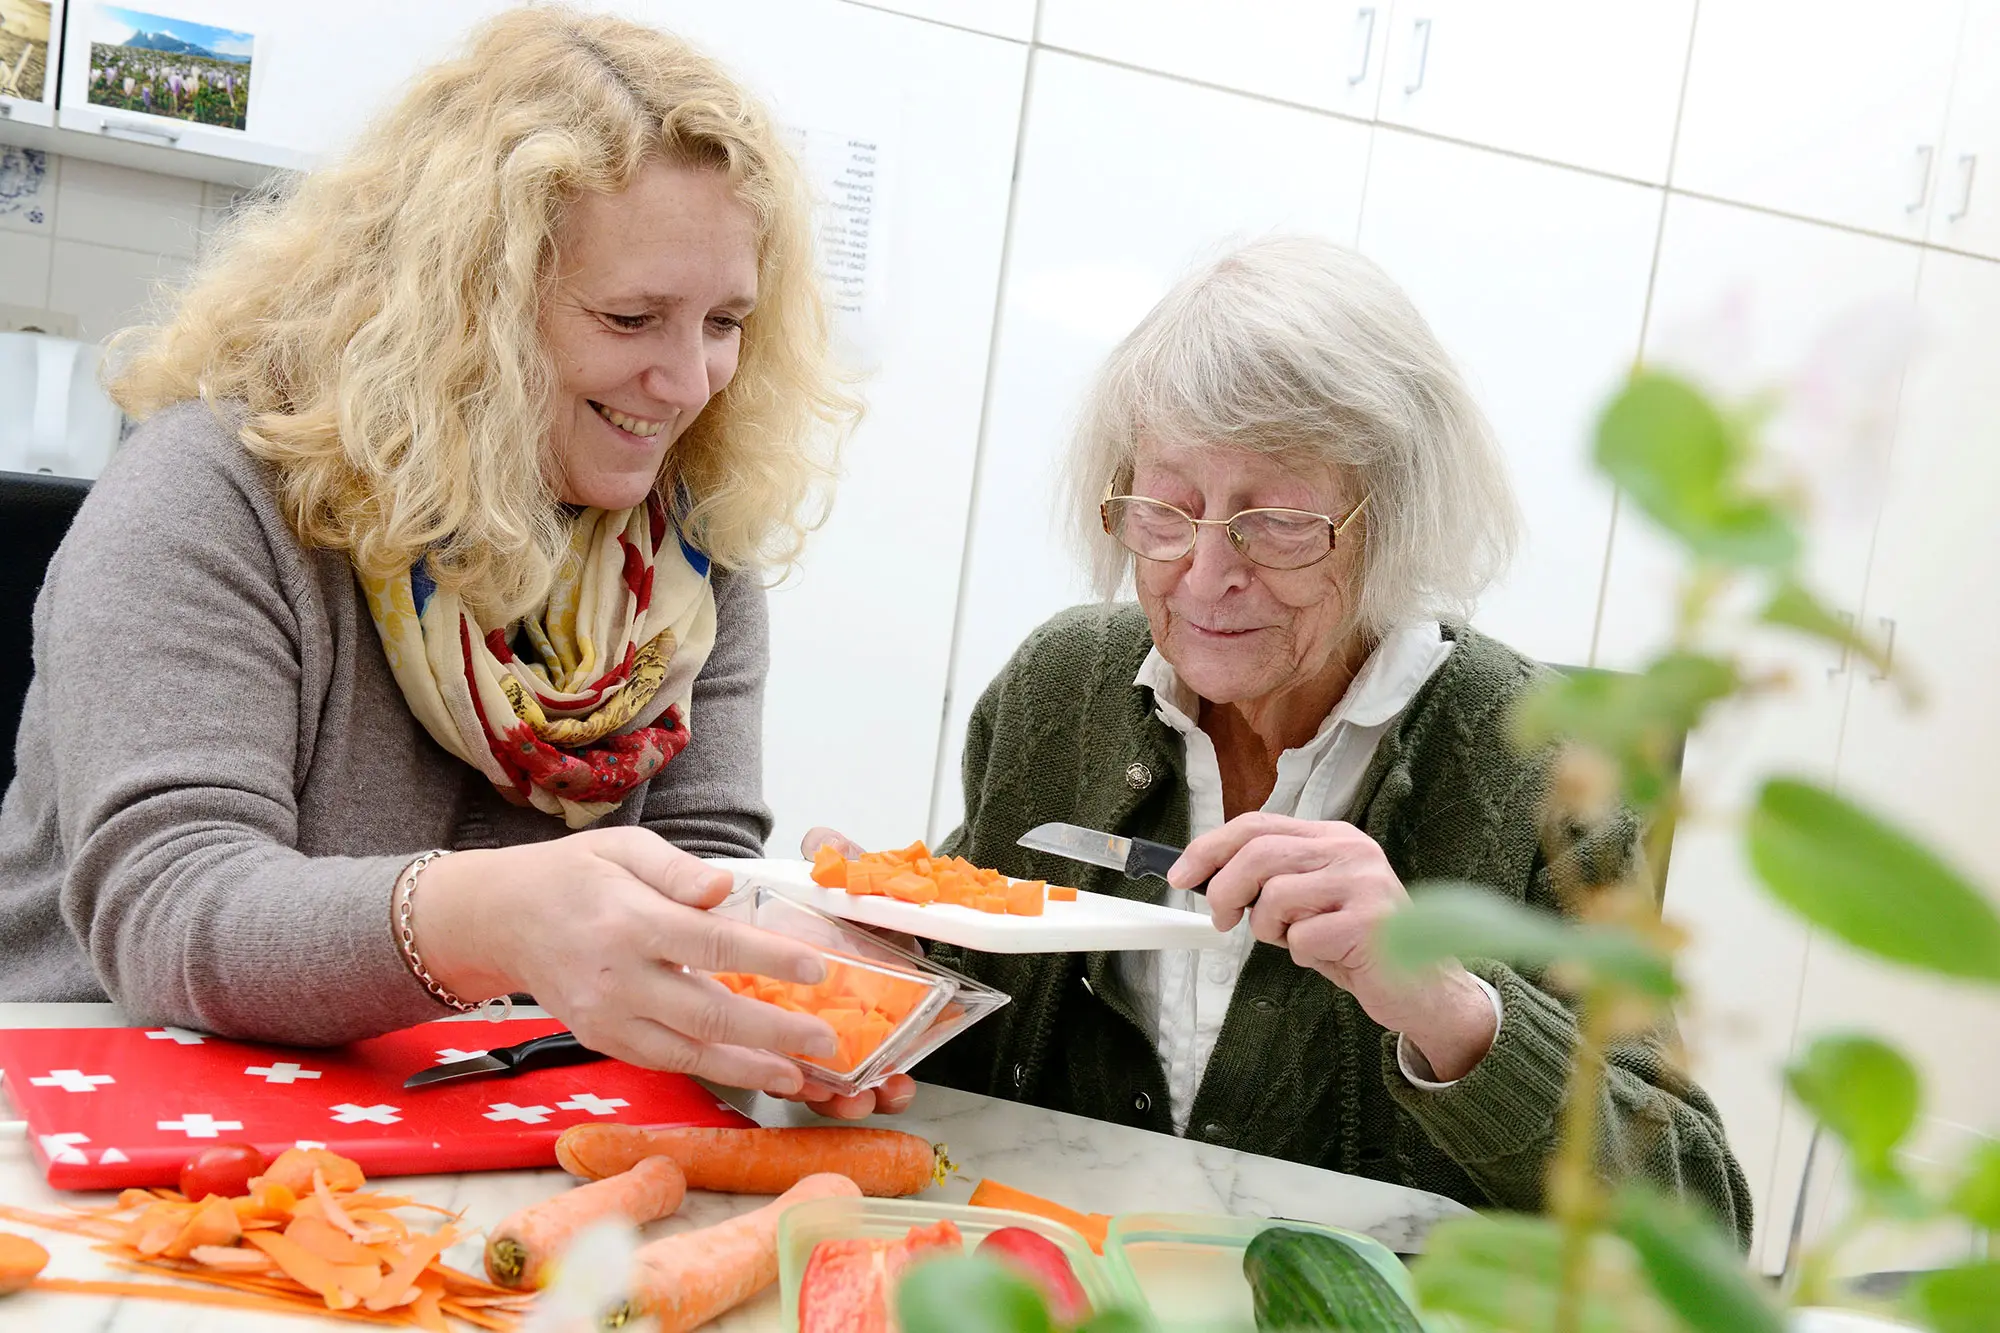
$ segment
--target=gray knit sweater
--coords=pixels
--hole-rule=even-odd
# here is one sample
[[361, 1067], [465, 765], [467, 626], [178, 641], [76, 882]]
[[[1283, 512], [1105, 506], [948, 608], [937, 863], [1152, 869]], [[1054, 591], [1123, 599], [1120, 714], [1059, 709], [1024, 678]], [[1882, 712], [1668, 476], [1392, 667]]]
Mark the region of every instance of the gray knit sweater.
[[[1539, 1210], [1576, 1028], [1574, 1012], [1535, 977], [1491, 961], [1466, 960], [1501, 993], [1505, 1015], [1491, 1050], [1469, 1074], [1439, 1092], [1414, 1088], [1397, 1069], [1393, 1039], [1344, 991], [1271, 945], [1257, 944], [1244, 966], [1191, 1111], [1189, 1137], [1441, 1193], [1472, 1205]], [[1017, 836], [1052, 819], [1178, 845], [1187, 842], [1189, 811], [1181, 738], [1155, 715], [1150, 691], [1132, 682], [1153, 642], [1138, 608], [1091, 606], [1064, 613], [1034, 632], [981, 698], [969, 725], [964, 763], [965, 821], [940, 849], [1020, 877], [1041, 878], [1118, 896], [1152, 896], [1158, 885], [1018, 848]], [[1470, 629], [1446, 628], [1457, 647], [1384, 736], [1348, 817], [1379, 844], [1403, 882], [1466, 880], [1549, 910], [1559, 910], [1538, 830], [1549, 754], [1522, 754], [1510, 740], [1511, 707], [1545, 670]], [[1010, 993], [1014, 1002], [919, 1065], [918, 1078], [1171, 1133], [1166, 1077], [1112, 954], [990, 955], [933, 945], [932, 955]], [[1711, 1099], [1676, 1070], [1662, 1032], [1615, 1045], [1602, 1097], [1598, 1162], [1606, 1177], [1641, 1175], [1703, 1203], [1747, 1246], [1752, 1201]], [[1562, 853], [1593, 883], [1615, 871], [1632, 850], [1634, 825], [1623, 816], [1575, 833]]]
[[[389, 930], [389, 898], [398, 869], [423, 849], [510, 846], [564, 835], [561, 820], [506, 803], [481, 775], [437, 746], [407, 710], [348, 562], [337, 553], [301, 549], [277, 506], [271, 470], [248, 455], [224, 419], [195, 402], [157, 414], [135, 432], [96, 485], [53, 562], [34, 614], [34, 674], [17, 740], [17, 774], [0, 805], [0, 1001], [116, 1000], [132, 1019], [286, 1043], [340, 1043], [441, 1015], [404, 965]], [[768, 644], [765, 597], [756, 577], [716, 571], [717, 644], [694, 688], [689, 747], [602, 823], [644, 824], [696, 855], [759, 856], [771, 822], [761, 796], [760, 733]]]

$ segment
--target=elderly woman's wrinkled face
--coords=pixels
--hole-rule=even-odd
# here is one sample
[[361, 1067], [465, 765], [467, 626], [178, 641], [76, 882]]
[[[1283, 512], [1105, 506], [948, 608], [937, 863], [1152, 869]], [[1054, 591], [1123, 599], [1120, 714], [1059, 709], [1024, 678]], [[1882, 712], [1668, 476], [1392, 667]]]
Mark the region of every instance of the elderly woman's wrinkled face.
[[588, 194], [575, 201], [557, 235], [558, 272], [542, 314], [542, 327], [560, 379], [550, 442], [550, 464], [564, 502], [616, 510], [638, 505], [659, 478], [666, 452], [736, 372], [743, 326], [757, 295], [757, 238], [754, 218], [721, 171], [652, 163], [621, 194]]
[[[1237, 551], [1223, 528], [1202, 526], [1192, 552], [1176, 562], [1135, 559], [1136, 588], [1158, 648], [1184, 682], [1203, 699], [1220, 704], [1255, 702], [1316, 679], [1348, 647], [1341, 638], [1351, 601], [1345, 578], [1354, 565], [1348, 540], [1333, 555], [1307, 568], [1282, 572], [1252, 564]], [[1301, 469], [1295, 460], [1224, 447], [1141, 450], [1130, 487], [1130, 493], [1166, 501], [1196, 518], [1226, 519], [1247, 508], [1282, 507], [1340, 516], [1360, 497], [1346, 495], [1330, 468]]]

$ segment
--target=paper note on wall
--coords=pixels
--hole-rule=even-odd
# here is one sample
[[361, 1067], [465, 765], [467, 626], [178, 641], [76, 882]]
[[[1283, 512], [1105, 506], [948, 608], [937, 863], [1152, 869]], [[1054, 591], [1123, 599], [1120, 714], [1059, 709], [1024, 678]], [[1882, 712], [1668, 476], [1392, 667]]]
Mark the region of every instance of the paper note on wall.
[[809, 175], [817, 204], [816, 245], [824, 292], [838, 341], [847, 357], [865, 364], [872, 362], [879, 346], [886, 296], [887, 202], [889, 194], [889, 155], [883, 134], [856, 132], [850, 128], [793, 126], [788, 131]]

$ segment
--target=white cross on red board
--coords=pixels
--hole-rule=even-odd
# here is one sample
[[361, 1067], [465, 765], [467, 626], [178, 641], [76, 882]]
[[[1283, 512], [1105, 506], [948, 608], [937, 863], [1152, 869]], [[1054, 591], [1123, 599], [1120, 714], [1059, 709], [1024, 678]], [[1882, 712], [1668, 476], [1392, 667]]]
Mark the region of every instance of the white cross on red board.
[[271, 1066], [248, 1066], [244, 1071], [246, 1075], [262, 1077], [267, 1083], [280, 1084], [290, 1084], [300, 1079], [318, 1080], [321, 1076], [321, 1071], [305, 1069], [296, 1063], [286, 1062], [274, 1062]]
[[580, 1092], [568, 1100], [557, 1103], [558, 1109], [581, 1111], [594, 1115], [614, 1114], [616, 1110], [630, 1105], [627, 1100], [619, 1098], [601, 1098], [590, 1092]]
[[491, 1104], [488, 1112], [484, 1113], [484, 1118], [495, 1122], [516, 1121], [528, 1124], [540, 1124], [546, 1121], [552, 1112], [550, 1107], [538, 1105], [522, 1107], [510, 1102]]
[[72, 1164], [88, 1164], [88, 1157], [76, 1146], [89, 1142], [89, 1136], [81, 1133], [58, 1133], [39, 1135], [39, 1141], [44, 1152], [53, 1163]]
[[204, 1044], [206, 1038], [201, 1034], [177, 1027], [166, 1027], [162, 1029], [147, 1031], [144, 1036], [152, 1040], [170, 1040], [179, 1045], [187, 1045]]
[[369, 1123], [392, 1124], [400, 1122], [399, 1108], [386, 1104], [364, 1106], [349, 1102], [334, 1105], [330, 1109], [334, 1112], [333, 1119], [341, 1124]]
[[488, 1054], [487, 1050], [483, 1049], [473, 1050], [462, 1050], [455, 1048], [443, 1048], [436, 1051], [436, 1063], [442, 1064], [464, 1059], [476, 1058]]
[[109, 1084], [115, 1082], [114, 1076], [98, 1074], [86, 1074], [76, 1069], [53, 1069], [46, 1077], [32, 1077], [29, 1081], [33, 1087], [56, 1087], [70, 1093], [86, 1093], [95, 1091], [98, 1084]]
[[242, 1121], [218, 1120], [205, 1113], [190, 1113], [177, 1120], [162, 1120], [156, 1122], [156, 1128], [163, 1130], [174, 1130], [182, 1132], [190, 1138], [217, 1138], [221, 1131], [240, 1131], [243, 1127]]

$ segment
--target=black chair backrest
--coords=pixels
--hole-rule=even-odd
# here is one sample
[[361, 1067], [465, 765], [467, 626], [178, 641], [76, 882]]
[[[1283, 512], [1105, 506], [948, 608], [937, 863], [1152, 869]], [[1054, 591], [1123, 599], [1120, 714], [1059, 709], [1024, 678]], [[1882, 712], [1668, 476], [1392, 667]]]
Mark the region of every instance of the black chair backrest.
[[90, 488], [90, 481], [46, 475], [0, 472], [0, 794], [11, 783], [15, 762], [15, 739], [28, 686], [32, 675], [32, 609], [50, 562]]

